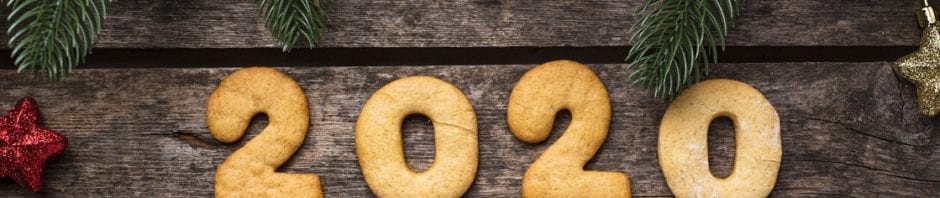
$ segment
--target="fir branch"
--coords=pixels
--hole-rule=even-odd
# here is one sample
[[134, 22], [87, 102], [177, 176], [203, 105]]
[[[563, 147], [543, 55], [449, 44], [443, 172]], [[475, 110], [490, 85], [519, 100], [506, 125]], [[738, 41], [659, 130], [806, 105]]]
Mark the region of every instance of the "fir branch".
[[328, 0], [257, 0], [260, 8], [260, 14], [266, 22], [266, 26], [272, 33], [284, 52], [289, 52], [299, 38], [302, 38], [308, 43], [309, 47], [314, 47], [319, 41], [322, 35], [322, 31], [326, 29]]
[[649, 89], [655, 97], [667, 100], [671, 99], [681, 90], [700, 80], [707, 72], [710, 63], [717, 63], [717, 55], [719, 48], [724, 51], [725, 39], [729, 26], [737, 14], [738, 6], [736, 0], [647, 0], [640, 12], [645, 14], [632, 29], [633, 34], [629, 41], [634, 45], [628, 54], [627, 59], [630, 63], [629, 68], [634, 70], [630, 77], [633, 84]]
[[7, 0], [7, 7], [11, 10], [8, 16], [9, 26], [8, 35], [12, 35], [9, 40], [9, 45], [13, 50], [11, 56], [18, 67], [18, 72], [29, 71], [36, 73], [44, 73], [51, 79], [62, 79], [76, 66], [84, 61], [84, 57], [90, 52], [97, 34], [101, 31], [103, 22], [110, 7], [110, 2], [106, 0]]

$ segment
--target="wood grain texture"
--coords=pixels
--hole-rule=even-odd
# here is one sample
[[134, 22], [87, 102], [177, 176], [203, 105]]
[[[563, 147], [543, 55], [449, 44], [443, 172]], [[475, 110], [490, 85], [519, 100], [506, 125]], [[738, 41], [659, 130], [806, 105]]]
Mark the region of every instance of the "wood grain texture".
[[[447, 1], [424, 0], [406, 1], [376, 0], [336, 1], [330, 12], [329, 27], [321, 46], [341, 48], [354, 47], [491, 47], [518, 46], [628, 46], [629, 29], [639, 17], [636, 13], [643, 1], [601, 0], [572, 1], [510, 0], [469, 0]], [[727, 41], [733, 46], [912, 46], [918, 43], [920, 34], [914, 14], [919, 5], [919, 1], [841, 0], [820, 1], [802, 0], [780, 0], [776, 1], [741, 1], [741, 15]], [[257, 15], [258, 11], [253, 1], [233, 0], [204, 1], [198, 0], [160, 1], [156, 0], [116, 1], [96, 47], [103, 48], [276, 48], [272, 38]], [[0, 27], [7, 28], [6, 17], [1, 17]], [[6, 43], [7, 35], [1, 34], [0, 42]], [[3, 9], [0, 15], [8, 15], [9, 9]]]
[[[190, 69], [82, 69], [60, 83], [25, 77], [0, 69], [0, 108], [4, 111], [21, 96], [33, 96], [39, 101], [45, 125], [67, 136], [71, 144], [63, 155], [48, 165], [42, 194], [27, 194], [9, 179], [0, 183], [0, 197], [176, 197], [211, 197], [214, 171], [224, 158], [256, 134], [267, 123], [263, 117], [256, 118], [247, 136], [236, 145], [220, 144], [211, 138], [206, 128], [204, 114], [207, 97], [222, 78], [235, 68], [194, 68]], [[781, 118], [784, 155], [773, 197], [940, 197], [940, 119], [928, 119], [918, 114], [912, 85], [897, 79], [887, 63], [773, 63], [769, 64], [727, 64], [714, 66], [710, 76], [737, 79], [749, 83], [761, 91], [776, 108]], [[552, 136], [543, 144], [530, 145], [516, 140], [508, 131], [505, 114], [508, 96], [516, 81], [531, 65], [481, 65], [476, 66], [342, 67], [293, 67], [280, 69], [298, 81], [305, 91], [311, 108], [311, 131], [300, 149], [280, 171], [319, 174], [327, 197], [349, 197], [372, 196], [359, 170], [354, 147], [354, 127], [360, 107], [373, 92], [386, 83], [403, 76], [430, 75], [455, 84], [470, 98], [479, 119], [480, 163], [476, 179], [467, 197], [516, 197], [520, 195], [521, 178], [526, 168], [544, 149], [558, 138], [571, 115], [560, 115]], [[586, 169], [628, 172], [635, 197], [671, 196], [658, 165], [656, 151], [658, 124], [667, 104], [654, 100], [643, 90], [627, 85], [625, 65], [591, 65], [609, 89], [613, 110], [609, 138]], [[412, 167], [426, 168], [433, 159], [433, 134], [426, 118], [409, 117], [405, 125], [406, 156]], [[732, 158], [730, 123], [712, 125], [710, 148], [719, 175], [727, 174]]]

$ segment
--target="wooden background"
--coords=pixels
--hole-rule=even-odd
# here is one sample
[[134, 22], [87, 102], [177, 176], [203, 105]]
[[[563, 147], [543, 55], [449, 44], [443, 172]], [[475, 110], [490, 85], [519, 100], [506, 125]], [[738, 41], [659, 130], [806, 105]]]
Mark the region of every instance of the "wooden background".
[[[528, 68], [552, 59], [567, 58], [588, 63], [601, 78], [609, 91], [614, 112], [608, 139], [586, 169], [629, 173], [634, 197], [671, 197], [658, 165], [656, 151], [658, 124], [668, 104], [629, 84], [623, 58], [630, 46], [627, 39], [641, 1], [586, 0], [580, 1], [501, 0], [415, 1], [358, 0], [338, 1], [331, 10], [330, 27], [321, 46], [313, 50], [301, 49], [282, 55], [265, 29], [251, 0], [114, 1], [112, 14], [89, 62], [62, 82], [16, 74], [10, 59], [0, 59], [0, 111], [4, 111], [23, 95], [38, 99], [45, 125], [67, 136], [70, 144], [64, 155], [49, 162], [42, 193], [28, 193], [9, 179], [0, 180], [0, 197], [212, 197], [213, 173], [220, 162], [267, 124], [263, 116], [255, 118], [248, 136], [236, 144], [220, 144], [207, 133], [204, 115], [206, 98], [222, 78], [239, 67], [261, 64], [276, 66], [299, 82], [310, 101], [311, 129], [302, 147], [279, 171], [318, 174], [328, 197], [353, 197], [372, 196], [359, 170], [354, 147], [354, 125], [363, 102], [384, 83], [408, 75], [431, 75], [455, 84], [470, 98], [479, 119], [480, 167], [468, 197], [519, 197], [522, 176], [528, 164], [559, 136], [571, 115], [559, 114], [554, 134], [545, 143], [533, 145], [519, 142], [509, 132], [504, 119], [508, 95], [516, 81]], [[912, 84], [897, 78], [889, 66], [894, 59], [914, 49], [920, 37], [914, 15], [920, 1], [878, 0], [780, 0], [776, 1], [742, 1], [740, 18], [729, 38], [730, 51], [722, 56], [725, 63], [714, 66], [709, 78], [730, 78], [747, 82], [763, 92], [780, 114], [784, 155], [773, 197], [940, 197], [940, 118], [926, 118], [918, 112]], [[411, 117], [405, 120], [406, 158], [415, 170], [425, 170], [433, 162], [433, 133], [427, 118]], [[727, 120], [717, 120], [709, 134], [711, 170], [718, 176], [730, 173], [734, 154], [732, 124]]]

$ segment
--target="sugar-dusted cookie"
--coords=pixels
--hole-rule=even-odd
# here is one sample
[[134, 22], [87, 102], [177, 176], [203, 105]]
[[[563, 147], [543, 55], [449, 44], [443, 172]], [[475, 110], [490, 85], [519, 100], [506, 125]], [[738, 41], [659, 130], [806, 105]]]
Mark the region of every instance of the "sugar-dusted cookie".
[[236, 142], [244, 133], [249, 123], [254, 115], [264, 113], [268, 116], [269, 123], [258, 135], [228, 157], [218, 168], [215, 177], [215, 192], [217, 197], [322, 197], [319, 179], [315, 174], [296, 174], [275, 172], [276, 168], [286, 161], [300, 146], [307, 132], [309, 118], [307, 100], [299, 85], [291, 78], [272, 68], [254, 67], [239, 70], [226, 77], [213, 92], [209, 99], [206, 112], [209, 131], [216, 140], [227, 143]]
[[522, 192], [523, 197], [630, 197], [631, 193], [629, 180], [626, 174], [618, 172], [594, 171], [585, 171], [584, 167], [600, 148], [607, 136], [611, 113], [610, 104], [606, 88], [591, 69], [574, 61], [561, 60], [546, 63], [531, 69], [523, 75], [511, 93], [508, 106], [508, 124], [514, 136], [527, 143], [537, 143], [546, 139], [551, 132], [556, 114], [561, 110], [566, 109], [571, 113], [572, 119], [564, 134], [537, 159], [533, 162], [523, 177]]
[[[419, 76], [400, 79], [389, 83], [374, 93], [362, 107], [356, 126], [356, 150], [361, 170], [368, 185], [377, 197], [459, 197], [468, 190], [474, 179], [478, 164], [477, 120], [470, 102], [460, 90], [451, 84], [435, 78]], [[432, 121], [435, 135], [435, 158], [430, 168], [420, 173], [413, 172], [405, 162], [401, 129], [403, 119], [410, 114], [422, 114]]]
[[[774, 108], [759, 91], [742, 82], [724, 79], [717, 79], [699, 82], [686, 90], [672, 102], [663, 117], [660, 127], [658, 149], [659, 162], [669, 187], [677, 197], [767, 197], [774, 187], [782, 156], [779, 118]], [[734, 166], [730, 175], [725, 178], [717, 178], [710, 173], [707, 150], [707, 132], [710, 124], [716, 117], [729, 117], [735, 124], [735, 149]]]

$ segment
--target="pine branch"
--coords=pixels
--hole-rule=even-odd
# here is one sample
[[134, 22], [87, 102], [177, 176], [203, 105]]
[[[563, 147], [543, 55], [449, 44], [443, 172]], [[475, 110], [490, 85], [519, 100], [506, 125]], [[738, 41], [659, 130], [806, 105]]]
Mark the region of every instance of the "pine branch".
[[84, 61], [84, 57], [91, 52], [96, 35], [100, 32], [111, 3], [107, 0], [7, 0], [7, 5], [11, 11], [8, 16], [9, 26], [8, 35], [12, 35], [9, 40], [9, 46], [13, 49], [12, 55], [18, 68], [18, 72], [29, 71], [35, 73], [44, 73], [51, 79], [62, 79], [76, 66]]
[[725, 39], [729, 27], [737, 13], [737, 0], [647, 0], [640, 12], [645, 14], [632, 29], [633, 34], [629, 41], [634, 45], [628, 54], [627, 59], [630, 63], [630, 68], [635, 71], [629, 76], [633, 84], [649, 89], [655, 97], [667, 100], [671, 99], [683, 89], [700, 80], [707, 72], [710, 63], [717, 63], [719, 48], [724, 51]]
[[309, 47], [314, 47], [319, 41], [322, 35], [322, 31], [326, 29], [328, 0], [257, 0], [260, 7], [260, 14], [266, 22], [266, 26], [272, 33], [284, 52], [289, 52], [299, 38], [303, 38], [309, 45]]

